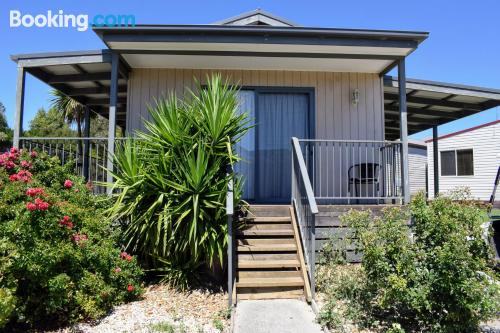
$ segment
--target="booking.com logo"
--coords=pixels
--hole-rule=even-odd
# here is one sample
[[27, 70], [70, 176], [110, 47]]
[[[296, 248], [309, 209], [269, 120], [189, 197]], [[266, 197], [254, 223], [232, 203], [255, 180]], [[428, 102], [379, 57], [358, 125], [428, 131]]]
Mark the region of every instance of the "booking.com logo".
[[[48, 10], [46, 14], [41, 14], [33, 15], [28, 13], [23, 14], [18, 10], [10, 10], [10, 27], [15, 28], [22, 27], [29, 28], [33, 27], [44, 28], [75, 28], [79, 31], [86, 31], [89, 27], [89, 16], [85, 14], [80, 14], [76, 15], [72, 14], [65, 14], [62, 9], [55, 12]], [[124, 26], [135, 26], [135, 15], [123, 14], [116, 15], [110, 14], [106, 15], [100, 14], [96, 14], [90, 21], [92, 26], [101, 27]]]

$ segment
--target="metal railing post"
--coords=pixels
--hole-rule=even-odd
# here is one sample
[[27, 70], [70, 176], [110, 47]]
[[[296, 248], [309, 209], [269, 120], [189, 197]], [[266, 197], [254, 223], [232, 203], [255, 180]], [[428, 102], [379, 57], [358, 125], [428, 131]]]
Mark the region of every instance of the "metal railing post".
[[90, 180], [89, 170], [90, 164], [90, 142], [87, 137], [90, 137], [90, 110], [87, 106], [85, 109], [84, 124], [84, 135], [85, 139], [84, 142], [83, 155], [83, 159], [82, 174], [86, 181]]
[[312, 214], [311, 218], [312, 220], [311, 229], [310, 227], [311, 233], [311, 245], [310, 249], [311, 253], [310, 266], [310, 277], [311, 291], [312, 299], [315, 299], [315, 260], [316, 256], [315, 249], [315, 242], [316, 238], [315, 237], [316, 233], [315, 228], [315, 214]]
[[226, 198], [226, 211], [228, 227], [228, 247], [227, 251], [228, 261], [228, 279], [227, 283], [228, 287], [228, 305], [229, 309], [232, 305], [233, 291], [233, 284], [235, 275], [234, 272], [234, 250], [233, 229], [234, 201], [233, 194], [233, 190], [232, 167], [228, 164], [227, 171], [227, 176], [231, 177], [228, 183], [228, 188]]

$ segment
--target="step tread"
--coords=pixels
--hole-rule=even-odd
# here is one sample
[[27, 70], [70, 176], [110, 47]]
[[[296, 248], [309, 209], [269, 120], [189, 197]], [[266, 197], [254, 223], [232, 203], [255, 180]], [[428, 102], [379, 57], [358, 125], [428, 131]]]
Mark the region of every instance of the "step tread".
[[286, 244], [291, 244], [296, 245], [296, 242], [294, 238], [249, 238], [245, 239], [241, 238], [237, 240], [237, 244], [240, 245], [258, 245], [256, 246], [263, 245]]
[[291, 222], [291, 217], [289, 216], [271, 216], [267, 217], [263, 216], [248, 216], [245, 218], [247, 221], [247, 223], [268, 223], [287, 222]]
[[300, 265], [299, 260], [295, 259], [288, 259], [268, 260], [245, 260], [238, 260], [238, 269], [247, 268], [273, 268], [294, 267], [299, 267]]
[[236, 285], [237, 287], [286, 287], [303, 286], [304, 284], [302, 277], [268, 277], [266, 278], [240, 278]]
[[242, 287], [238, 288], [237, 297], [240, 300], [248, 300], [271, 299], [295, 299], [303, 297], [304, 293], [302, 287], [287, 287], [281, 288], [277, 287], [261, 288], [245, 288]]
[[283, 235], [288, 236], [288, 235], [292, 236], [294, 234], [292, 229], [248, 229], [244, 230], [239, 230], [237, 234], [247, 236], [259, 235], [266, 236]]
[[303, 278], [303, 273], [299, 270], [256, 270], [254, 271], [244, 270], [237, 271], [237, 276], [240, 280], [243, 278], [270, 278], [293, 277]]
[[257, 244], [247, 245], [238, 245], [237, 250], [240, 252], [255, 252], [288, 251], [297, 251], [297, 248], [295, 244], [290, 243], [288, 244], [263, 244], [255, 245]]
[[240, 230], [269, 230], [273, 229], [274, 230], [293, 230], [292, 225], [290, 224], [270, 223], [257, 224], [255, 223], [247, 223], [245, 227]]

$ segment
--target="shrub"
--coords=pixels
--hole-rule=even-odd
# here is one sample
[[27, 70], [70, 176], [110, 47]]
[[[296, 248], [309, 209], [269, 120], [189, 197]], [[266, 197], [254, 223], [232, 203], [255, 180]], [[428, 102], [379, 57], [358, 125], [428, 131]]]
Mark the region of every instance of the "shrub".
[[[448, 197], [440, 197], [428, 203], [422, 194], [414, 199], [408, 208], [386, 208], [381, 217], [374, 217], [368, 212], [352, 211], [342, 219], [353, 229], [357, 247], [363, 254], [361, 269], [362, 276], [354, 276], [354, 270], [340, 283], [330, 278], [337, 287], [327, 292], [329, 298], [360, 305], [364, 312], [350, 318], [362, 324], [380, 320], [383, 326], [394, 332], [405, 331], [453, 332], [476, 331], [479, 323], [492, 317], [500, 310], [500, 285], [491, 266], [491, 251], [483, 236], [481, 209], [475, 203], [464, 200], [457, 202]], [[412, 215], [412, 228], [407, 224]], [[352, 284], [357, 279], [359, 283]], [[326, 306], [325, 311], [331, 310]]]
[[71, 163], [61, 166], [58, 158], [50, 158], [44, 153], [18, 152], [14, 148], [0, 157], [0, 327], [9, 322], [31, 325], [41, 322], [53, 324], [71, 322], [82, 319], [92, 319], [102, 315], [114, 305], [132, 299], [140, 294], [142, 289], [139, 280], [141, 273], [134, 258], [121, 252], [117, 244], [117, 234], [103, 216], [104, 206], [87, 188], [83, 179], [72, 175]]
[[[194, 279], [199, 268], [205, 265], [211, 266], [218, 258], [222, 264], [227, 244], [227, 224], [225, 202], [229, 178], [226, 174], [228, 165], [232, 165], [237, 159], [231, 148], [246, 131], [246, 116], [237, 112], [238, 102], [236, 89], [221, 81], [220, 75], [209, 78], [206, 88], [201, 86], [184, 101], [179, 100], [174, 96], [157, 102], [155, 107], [149, 109], [152, 120], [145, 122], [146, 132], [136, 132], [138, 140], [129, 140], [116, 152], [115, 163], [118, 168], [114, 185], [113, 207], [109, 211], [111, 218], [121, 221], [125, 226], [124, 237], [129, 250], [139, 254], [146, 267], [155, 269], [174, 287], [184, 288]], [[241, 191], [237, 183], [234, 193], [235, 204], [238, 204]]]

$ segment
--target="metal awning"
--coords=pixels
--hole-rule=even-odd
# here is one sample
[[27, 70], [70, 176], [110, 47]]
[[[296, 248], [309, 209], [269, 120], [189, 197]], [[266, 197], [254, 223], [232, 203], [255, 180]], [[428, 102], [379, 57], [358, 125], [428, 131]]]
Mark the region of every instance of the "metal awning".
[[128, 27], [94, 27], [93, 29], [109, 49], [121, 54], [131, 67], [150, 68], [171, 68], [259, 70], [280, 70], [379, 73], [384, 74], [396, 66], [399, 60], [403, 59], [416, 49], [421, 42], [427, 38], [428, 32], [342, 29], [287, 26], [242, 25], [137, 25]]
[[[14, 55], [10, 58], [29, 73], [43, 82], [82, 103], [98, 114], [108, 118], [110, 98], [111, 64], [111, 50], [103, 50], [28, 54]], [[126, 119], [127, 81], [130, 69], [126, 63], [121, 60], [119, 70], [118, 93], [117, 125], [125, 129]]]
[[[408, 134], [412, 134], [468, 116], [500, 105], [500, 90], [480, 87], [406, 78]], [[386, 139], [392, 140], [399, 138], [398, 77], [384, 76], [384, 92], [385, 126]]]
[[[111, 50], [105, 49], [93, 51], [43, 53], [14, 55], [11, 58], [31, 74], [52, 87], [81, 102], [95, 112], [107, 118], [109, 110], [111, 69]], [[487, 88], [413, 79], [408, 79], [406, 84], [408, 115], [408, 133], [412, 134], [495, 107], [500, 105], [500, 90]], [[386, 138], [390, 140], [399, 138], [398, 77], [384, 76], [384, 91], [385, 125]], [[118, 88], [117, 124], [125, 129], [126, 121], [127, 80], [130, 69], [126, 61], [120, 61]]]

